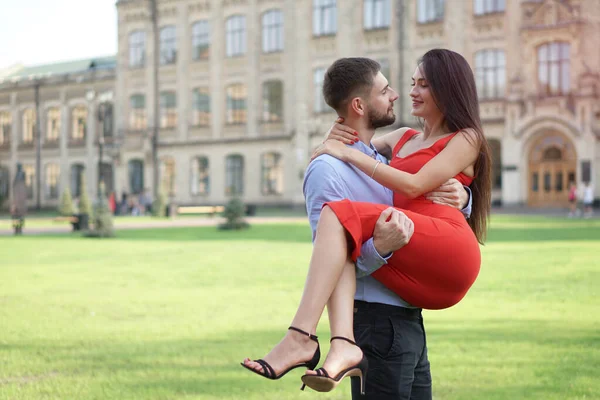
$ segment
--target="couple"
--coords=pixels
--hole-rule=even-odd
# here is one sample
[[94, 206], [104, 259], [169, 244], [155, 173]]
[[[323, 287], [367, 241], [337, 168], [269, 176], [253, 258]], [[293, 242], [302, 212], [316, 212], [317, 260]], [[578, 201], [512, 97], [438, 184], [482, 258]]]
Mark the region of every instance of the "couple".
[[[424, 133], [404, 128], [372, 141], [374, 129], [394, 123], [393, 103], [399, 97], [381, 73], [378, 63], [364, 58], [339, 59], [329, 68], [325, 76], [323, 91], [326, 101], [344, 119], [346, 126], [335, 125], [327, 141], [317, 148], [305, 178], [305, 192], [312, 228], [318, 222], [314, 238], [314, 249], [300, 306], [285, 337], [263, 360], [244, 359], [243, 366], [269, 379], [278, 379], [295, 367], [308, 367], [302, 382], [317, 391], [331, 391], [345, 376], [356, 376], [352, 383], [353, 398], [431, 399], [431, 383], [421, 308], [438, 309], [449, 307], [461, 300], [476, 278], [480, 264], [479, 242], [483, 242], [490, 205], [490, 153], [481, 128], [475, 84], [470, 66], [462, 56], [449, 50], [432, 50], [425, 54], [413, 75], [412, 114], [424, 120]], [[451, 186], [451, 177], [470, 189], [474, 210], [468, 222], [458, 210], [428, 199]], [[331, 333], [331, 348], [322, 367], [314, 371], [321, 357], [315, 331], [326, 304], [328, 309]], [[381, 185], [393, 190], [393, 205], [402, 209], [388, 208], [392, 194]], [[350, 138], [356, 145], [346, 145]]]

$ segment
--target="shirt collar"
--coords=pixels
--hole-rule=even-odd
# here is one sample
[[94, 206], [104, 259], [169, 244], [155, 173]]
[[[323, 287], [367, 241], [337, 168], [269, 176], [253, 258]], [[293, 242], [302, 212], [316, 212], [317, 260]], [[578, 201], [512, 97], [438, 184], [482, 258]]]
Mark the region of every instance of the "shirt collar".
[[358, 142], [354, 144], [355, 149], [356, 148], [360, 151], [369, 156], [375, 159], [379, 156], [379, 154], [372, 144], [373, 143], [369, 143], [368, 147], [366, 144], [361, 141]]

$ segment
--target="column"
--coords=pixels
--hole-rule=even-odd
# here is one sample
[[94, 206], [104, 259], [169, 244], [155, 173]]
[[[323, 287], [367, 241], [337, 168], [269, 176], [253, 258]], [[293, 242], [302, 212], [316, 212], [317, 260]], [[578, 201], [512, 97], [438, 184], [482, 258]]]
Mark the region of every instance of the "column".
[[86, 176], [88, 195], [93, 199], [97, 198], [98, 174], [98, 168], [97, 164], [98, 156], [96, 152], [96, 146], [93, 145], [97, 140], [97, 118], [96, 120], [97, 111], [96, 98], [87, 102], [88, 113], [87, 118], [86, 147], [85, 153], [86, 153]]
[[210, 60], [210, 66], [211, 122], [212, 136], [215, 140], [220, 137], [222, 132], [224, 121], [224, 111], [225, 107], [223, 77], [224, 48], [225, 44], [224, 42], [225, 28], [223, 17], [223, 7], [222, 2], [213, 2], [211, 6], [212, 10], [211, 27]]
[[70, 167], [68, 157], [68, 144], [69, 130], [71, 125], [70, 122], [70, 108], [67, 102], [67, 94], [65, 89], [62, 89], [59, 94], [59, 98], [61, 106], [61, 123], [59, 141], [60, 167], [60, 178], [59, 189], [61, 193], [70, 185]]
[[10, 151], [11, 157], [9, 166], [9, 202], [12, 201], [13, 190], [12, 192], [13, 179], [16, 173], [16, 167], [18, 160], [18, 148], [19, 138], [20, 116], [17, 103], [17, 93], [10, 93], [10, 100], [12, 120], [10, 139]]
[[177, 137], [179, 141], [185, 141], [188, 136], [189, 123], [190, 119], [190, 106], [191, 88], [189, 84], [189, 70], [191, 54], [191, 27], [188, 19], [187, 2], [182, 2], [178, 4], [177, 25], [177, 66], [176, 90], [177, 96], [178, 128]]
[[247, 88], [247, 132], [248, 136], [253, 137], [258, 136], [258, 127], [259, 108], [261, 105], [261, 100], [259, 94], [260, 85], [259, 78], [259, 59], [261, 51], [261, 37], [260, 18], [257, 14], [257, 0], [250, 0], [248, 7], [248, 12], [246, 18], [247, 51], [246, 56], [248, 63]]

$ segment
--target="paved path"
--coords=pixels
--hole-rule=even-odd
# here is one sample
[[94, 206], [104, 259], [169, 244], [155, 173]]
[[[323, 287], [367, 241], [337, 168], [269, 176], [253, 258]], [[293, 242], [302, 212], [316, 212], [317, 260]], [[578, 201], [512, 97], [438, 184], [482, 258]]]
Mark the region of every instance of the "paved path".
[[[135, 221], [119, 222], [117, 217], [115, 225], [115, 230], [137, 229], [158, 228], [189, 227], [214, 226], [225, 221], [221, 218], [199, 218], [161, 219], [151, 220], [145, 219], [138, 222]], [[43, 226], [27, 227], [27, 221], [25, 221], [24, 235], [31, 235], [70, 233], [72, 230], [71, 225], [66, 223], [57, 226], [53, 225]], [[305, 223], [308, 221], [306, 217], [247, 217], [246, 220], [251, 224], [280, 223]], [[13, 235], [13, 231], [10, 227], [10, 222], [0, 227], [0, 236], [6, 236]]]

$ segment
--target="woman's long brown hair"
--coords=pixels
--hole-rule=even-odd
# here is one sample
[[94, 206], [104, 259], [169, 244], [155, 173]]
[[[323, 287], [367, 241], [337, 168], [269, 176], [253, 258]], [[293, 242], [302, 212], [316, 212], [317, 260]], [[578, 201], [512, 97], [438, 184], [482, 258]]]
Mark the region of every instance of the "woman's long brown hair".
[[421, 72], [427, 81], [435, 102], [444, 116], [447, 128], [452, 132], [470, 128], [475, 131], [479, 155], [474, 165], [475, 177], [470, 187], [472, 194], [473, 206], [471, 216], [468, 222], [479, 242], [483, 244], [486, 237], [487, 227], [491, 205], [491, 150], [483, 132], [480, 119], [478, 98], [474, 76], [471, 67], [462, 55], [447, 49], [434, 49], [427, 52], [420, 61]]

